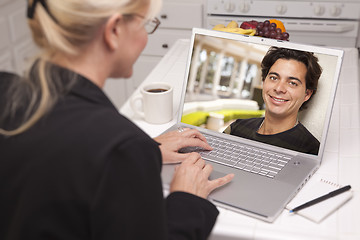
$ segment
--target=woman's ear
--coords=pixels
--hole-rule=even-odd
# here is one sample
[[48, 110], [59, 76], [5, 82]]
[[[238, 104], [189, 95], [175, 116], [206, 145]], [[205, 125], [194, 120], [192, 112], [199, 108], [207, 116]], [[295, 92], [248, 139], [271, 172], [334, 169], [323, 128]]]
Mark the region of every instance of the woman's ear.
[[109, 18], [105, 24], [104, 33], [104, 40], [106, 45], [110, 51], [113, 51], [119, 47], [119, 39], [121, 36], [121, 23], [123, 22], [123, 18], [121, 14], [114, 14], [113, 16]]

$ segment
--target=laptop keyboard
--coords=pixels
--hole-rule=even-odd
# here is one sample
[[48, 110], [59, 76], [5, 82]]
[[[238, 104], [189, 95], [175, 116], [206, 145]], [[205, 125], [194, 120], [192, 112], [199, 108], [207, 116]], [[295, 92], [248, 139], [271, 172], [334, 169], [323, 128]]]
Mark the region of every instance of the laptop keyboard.
[[223, 139], [210, 135], [204, 134], [209, 144], [214, 149], [211, 151], [199, 151], [202, 157], [207, 160], [238, 169], [268, 177], [273, 178], [278, 174], [291, 159], [291, 156], [286, 155], [260, 149]]

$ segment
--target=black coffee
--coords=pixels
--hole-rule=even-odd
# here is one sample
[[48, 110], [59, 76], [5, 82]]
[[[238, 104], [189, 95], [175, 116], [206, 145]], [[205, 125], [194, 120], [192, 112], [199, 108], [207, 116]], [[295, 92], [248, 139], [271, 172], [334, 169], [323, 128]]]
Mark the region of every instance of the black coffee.
[[158, 89], [153, 89], [147, 90], [148, 92], [153, 93], [159, 93], [169, 91], [167, 89], [157, 88]]

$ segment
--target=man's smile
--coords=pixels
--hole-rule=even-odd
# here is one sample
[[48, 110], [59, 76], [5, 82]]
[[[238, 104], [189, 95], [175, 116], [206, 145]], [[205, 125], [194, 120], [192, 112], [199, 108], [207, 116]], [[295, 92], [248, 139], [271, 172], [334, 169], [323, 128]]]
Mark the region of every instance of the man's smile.
[[282, 98], [279, 98], [269, 95], [270, 98], [277, 102], [285, 102], [290, 101]]

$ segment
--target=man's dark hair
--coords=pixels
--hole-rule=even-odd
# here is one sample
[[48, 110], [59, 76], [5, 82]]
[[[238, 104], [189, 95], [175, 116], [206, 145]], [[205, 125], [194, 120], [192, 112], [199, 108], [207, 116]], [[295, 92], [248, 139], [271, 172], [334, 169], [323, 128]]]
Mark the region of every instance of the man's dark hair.
[[317, 90], [318, 82], [322, 72], [322, 68], [318, 63], [318, 59], [313, 53], [297, 50], [289, 49], [285, 48], [271, 47], [266, 54], [263, 59], [261, 64], [262, 72], [262, 81], [264, 81], [269, 71], [272, 66], [278, 59], [295, 60], [301, 62], [305, 65], [307, 70], [305, 79], [306, 81], [306, 90], [312, 90], [313, 92], [311, 96], [308, 101], [304, 102], [300, 108], [300, 110], [306, 109], [307, 104], [315, 94]]

